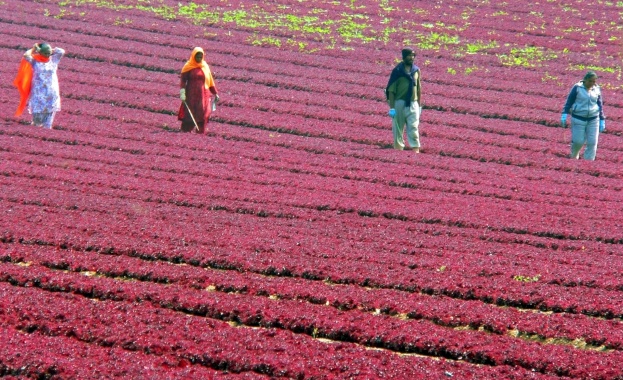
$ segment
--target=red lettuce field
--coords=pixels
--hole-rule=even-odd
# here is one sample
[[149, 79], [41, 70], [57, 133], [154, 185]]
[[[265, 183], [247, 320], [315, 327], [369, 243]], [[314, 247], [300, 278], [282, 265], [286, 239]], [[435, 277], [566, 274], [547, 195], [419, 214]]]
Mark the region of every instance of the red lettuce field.
[[[533, 379], [550, 378], [623, 379], [623, 104], [621, 3], [592, 0], [560, 2], [354, 0], [350, 1], [286, 0], [264, 2], [217, 0], [193, 2], [166, 0], [3, 0], [0, 9], [0, 378], [290, 379]], [[19, 96], [12, 84], [23, 52], [42, 39], [67, 50], [59, 66], [62, 106], [51, 131], [29, 125], [29, 115], [13, 117]], [[383, 90], [404, 45], [415, 47], [423, 78], [422, 154], [391, 149], [391, 126]], [[558, 125], [568, 90], [589, 70], [597, 71], [604, 98], [607, 133], [601, 134], [595, 162], [568, 159], [570, 131]], [[195, 45], [204, 48], [222, 98], [204, 136], [180, 133], [177, 119], [179, 71]]]

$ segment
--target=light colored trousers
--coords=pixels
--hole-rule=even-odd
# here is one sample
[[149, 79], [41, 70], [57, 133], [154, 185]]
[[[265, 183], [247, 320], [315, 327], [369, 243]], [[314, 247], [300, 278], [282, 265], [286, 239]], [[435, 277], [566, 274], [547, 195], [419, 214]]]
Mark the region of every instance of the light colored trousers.
[[586, 148], [584, 152], [584, 159], [589, 160], [595, 160], [599, 134], [599, 118], [589, 121], [583, 121], [572, 117], [571, 122], [571, 131], [572, 135], [571, 140], [571, 158], [578, 159], [581, 148], [586, 144]]
[[411, 148], [419, 148], [420, 146], [419, 130], [420, 112], [420, 108], [418, 102], [413, 101], [409, 107], [406, 106], [406, 102], [403, 100], [396, 100], [394, 107], [396, 115], [393, 119], [392, 125], [393, 139], [394, 137], [393, 145], [394, 149], [402, 150], [405, 148], [404, 137], [404, 128], [406, 124], [406, 132], [408, 143]]
[[55, 112], [50, 112], [52, 113], [33, 113], [33, 124], [36, 126], [42, 126], [43, 128], [50, 129], [52, 128], [53, 121], [55, 116]]

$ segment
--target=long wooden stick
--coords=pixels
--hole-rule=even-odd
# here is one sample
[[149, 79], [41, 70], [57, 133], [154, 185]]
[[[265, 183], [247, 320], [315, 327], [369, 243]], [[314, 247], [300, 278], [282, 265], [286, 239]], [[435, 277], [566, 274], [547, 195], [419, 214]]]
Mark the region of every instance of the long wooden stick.
[[188, 105], [185, 100], [183, 102], [185, 105], [188, 111], [195, 126], [195, 130], [198, 131], [199, 131], [199, 129], [195, 119]]

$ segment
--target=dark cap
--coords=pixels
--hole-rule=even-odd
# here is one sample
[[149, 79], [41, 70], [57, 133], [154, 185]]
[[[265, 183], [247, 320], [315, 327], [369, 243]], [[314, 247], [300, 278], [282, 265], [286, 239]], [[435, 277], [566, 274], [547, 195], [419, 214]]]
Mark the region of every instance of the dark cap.
[[593, 71], [588, 71], [583, 78], [583, 82], [584, 81], [588, 80], [592, 78], [597, 78], [597, 74]]
[[49, 55], [52, 53], [52, 49], [50, 44], [46, 42], [43, 42], [38, 45], [39, 47], [39, 53], [47, 55]]
[[407, 48], [402, 49], [402, 57], [403, 59], [407, 57], [409, 55], [414, 53], [414, 50], [410, 48], [407, 47]]

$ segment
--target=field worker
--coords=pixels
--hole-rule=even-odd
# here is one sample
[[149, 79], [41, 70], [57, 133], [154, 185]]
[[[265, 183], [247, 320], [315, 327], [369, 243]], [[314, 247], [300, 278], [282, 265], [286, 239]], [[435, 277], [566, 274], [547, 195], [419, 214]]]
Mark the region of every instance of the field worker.
[[599, 87], [596, 83], [597, 77], [596, 73], [592, 71], [588, 71], [582, 80], [574, 85], [569, 93], [561, 115], [561, 125], [566, 128], [567, 115], [571, 115], [571, 159], [578, 159], [581, 148], [586, 145], [584, 153], [584, 159], [589, 160], [594, 160], [596, 155], [599, 133], [605, 131], [605, 117], [603, 109], [603, 101]]
[[180, 98], [182, 101], [178, 114], [178, 120], [182, 121], [181, 130], [185, 132], [190, 132], [194, 130], [198, 133], [205, 134], [207, 125], [212, 108], [212, 95], [214, 95], [214, 102], [218, 101], [219, 97], [212, 74], [208, 65], [204, 59], [204, 53], [203, 49], [196, 46], [193, 50], [189, 59], [183, 67], [181, 71], [180, 90]]
[[55, 115], [61, 108], [61, 103], [59, 85], [57, 73], [58, 64], [65, 52], [62, 48], [52, 48], [49, 43], [45, 43], [36, 44], [30, 49], [24, 53], [14, 84], [17, 88], [20, 94], [20, 102], [17, 110], [14, 116], [20, 116], [27, 105], [27, 107], [33, 118], [33, 125], [44, 127], [51, 130]]
[[421, 113], [421, 73], [419, 68], [414, 64], [415, 54], [414, 50], [410, 48], [404, 48], [402, 51], [402, 61], [392, 71], [386, 89], [386, 97], [390, 108], [389, 115], [392, 119], [393, 144], [393, 148], [399, 150], [405, 150], [403, 133], [406, 124], [406, 132], [408, 143], [412, 150], [419, 154], [420, 150], [419, 125]]

